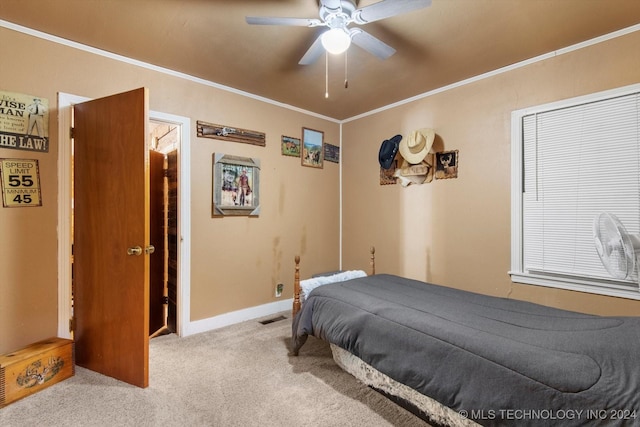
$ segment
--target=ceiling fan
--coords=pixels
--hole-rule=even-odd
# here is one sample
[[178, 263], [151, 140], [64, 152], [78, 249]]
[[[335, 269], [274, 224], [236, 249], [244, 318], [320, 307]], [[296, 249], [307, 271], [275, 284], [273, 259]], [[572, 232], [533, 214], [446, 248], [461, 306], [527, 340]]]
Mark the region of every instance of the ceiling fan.
[[246, 17], [246, 23], [253, 25], [275, 25], [316, 27], [325, 26], [329, 28], [318, 37], [299, 61], [299, 65], [308, 65], [314, 63], [325, 51], [337, 54], [347, 50], [351, 42], [382, 60], [386, 59], [395, 53], [395, 49], [360, 28], [347, 28], [351, 23], [361, 25], [431, 6], [431, 0], [385, 0], [357, 9], [354, 0], [319, 0], [319, 19], [311, 18], [257, 17], [250, 16]]

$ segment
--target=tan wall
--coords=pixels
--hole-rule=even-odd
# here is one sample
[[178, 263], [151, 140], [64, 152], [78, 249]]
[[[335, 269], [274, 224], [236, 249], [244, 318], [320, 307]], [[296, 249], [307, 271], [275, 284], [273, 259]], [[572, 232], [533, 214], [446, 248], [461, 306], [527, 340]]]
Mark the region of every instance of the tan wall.
[[[50, 99], [50, 153], [36, 154], [24, 151], [0, 149], [0, 157], [40, 159], [43, 207], [0, 210], [0, 354], [56, 334], [57, 326], [57, 91], [95, 98], [143, 86], [150, 87], [150, 109], [192, 118], [191, 170], [192, 228], [191, 317], [192, 321], [274, 301], [274, 284], [285, 283], [284, 299], [291, 296], [293, 255], [303, 255], [302, 275], [338, 268], [338, 165], [327, 162], [322, 170], [301, 167], [298, 159], [280, 156], [280, 135], [297, 136], [302, 125], [324, 131], [326, 141], [338, 144], [339, 132], [337, 124], [189, 81], [98, 56], [1, 28], [0, 56], [4, 59], [0, 72], [1, 90], [31, 94]], [[510, 283], [508, 275], [510, 252], [510, 114], [512, 110], [639, 82], [640, 57], [632, 54], [640, 43], [640, 35], [636, 33], [435, 95], [343, 126], [343, 268], [368, 268], [368, 246], [376, 245], [378, 272], [389, 272], [492, 295], [507, 296], [575, 310], [605, 314], [639, 314], [640, 302]], [[379, 185], [377, 156], [381, 140], [422, 127], [434, 127], [437, 133], [436, 149], [460, 149], [460, 178], [407, 188]], [[210, 218], [211, 156], [214, 151], [261, 159], [262, 201], [260, 218]], [[196, 119], [262, 131], [268, 135], [266, 148], [195, 137]], [[24, 66], [32, 61], [37, 67]]]
[[[447, 91], [343, 125], [344, 186], [343, 190], [344, 268], [367, 268], [369, 245], [376, 245], [377, 272], [386, 272], [487, 294], [521, 299], [574, 310], [601, 314], [640, 315], [640, 301], [594, 295], [512, 283], [507, 273], [510, 266], [510, 114], [514, 110], [640, 82], [640, 56], [633, 54], [640, 44], [640, 32], [632, 34]], [[379, 180], [378, 150], [382, 141], [398, 133], [405, 135], [421, 127], [433, 127], [437, 133], [436, 151], [459, 149], [459, 178], [403, 188], [399, 185], [381, 186]]]
[[[275, 283], [285, 283], [283, 298], [292, 297], [293, 257], [300, 253], [305, 260], [304, 271], [309, 273], [337, 268], [339, 261], [339, 174], [337, 165], [326, 161], [323, 169], [301, 167], [299, 158], [281, 156], [280, 135], [299, 136], [303, 126], [325, 131], [325, 141], [337, 144], [339, 140], [339, 124], [193, 82], [95, 55], [5, 29], [0, 29], [0, 57], [4, 58], [0, 72], [0, 90], [36, 95], [50, 100], [50, 153], [35, 154], [25, 151], [0, 149], [0, 157], [40, 159], [43, 207], [0, 210], [0, 354], [57, 334], [57, 152], [58, 148], [57, 93], [62, 92], [95, 98], [144, 86], [150, 88], [150, 110], [190, 117], [192, 121], [191, 138], [191, 319], [196, 320], [275, 301], [274, 291]], [[261, 162], [261, 210], [259, 218], [210, 218], [212, 156], [214, 152], [259, 158]], [[196, 137], [196, 119], [266, 132], [266, 147]]]

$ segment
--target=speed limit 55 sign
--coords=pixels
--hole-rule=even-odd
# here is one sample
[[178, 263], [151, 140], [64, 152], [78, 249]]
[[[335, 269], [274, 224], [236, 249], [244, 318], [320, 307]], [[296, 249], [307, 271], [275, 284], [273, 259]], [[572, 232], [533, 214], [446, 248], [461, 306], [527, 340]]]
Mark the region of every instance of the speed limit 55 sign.
[[41, 197], [38, 160], [26, 159], [0, 159], [0, 172], [2, 188], [2, 198], [4, 207], [17, 207], [40, 206], [42, 205]]

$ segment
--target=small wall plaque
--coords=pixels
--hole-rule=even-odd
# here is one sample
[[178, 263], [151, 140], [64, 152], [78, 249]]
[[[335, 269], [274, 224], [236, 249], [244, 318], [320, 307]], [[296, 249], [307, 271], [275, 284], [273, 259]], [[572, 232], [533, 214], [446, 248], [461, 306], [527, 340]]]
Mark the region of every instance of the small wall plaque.
[[444, 179], [457, 178], [458, 174], [458, 161], [459, 159], [458, 150], [451, 150], [453, 151], [437, 152], [436, 155], [436, 162], [435, 179]]
[[326, 143], [324, 145], [324, 160], [335, 163], [339, 163], [340, 148], [341, 147]]
[[42, 206], [42, 200], [41, 196], [39, 166], [38, 160], [16, 158], [12, 159], [4, 158], [0, 160], [0, 180], [2, 191], [2, 199], [4, 207], [21, 207]]
[[222, 125], [209, 123], [201, 121], [197, 121], [197, 136], [200, 137], [217, 139], [245, 143], [266, 147], [266, 138], [265, 133]]

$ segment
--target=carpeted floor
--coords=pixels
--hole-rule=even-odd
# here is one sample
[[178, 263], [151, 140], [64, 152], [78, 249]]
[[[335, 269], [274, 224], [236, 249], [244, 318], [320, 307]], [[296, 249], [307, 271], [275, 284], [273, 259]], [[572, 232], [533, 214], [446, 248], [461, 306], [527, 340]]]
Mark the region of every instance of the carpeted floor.
[[288, 353], [291, 322], [288, 313], [283, 313], [287, 319], [264, 325], [255, 320], [184, 338], [171, 334], [152, 339], [150, 345], [150, 387], [141, 389], [79, 367], [74, 377], [0, 409], [0, 427], [34, 425], [43, 426], [244, 426], [278, 427], [295, 426], [361, 426], [366, 427], [389, 426], [426, 426], [421, 420], [362, 384], [336, 366], [327, 343], [310, 337], [297, 358]]

